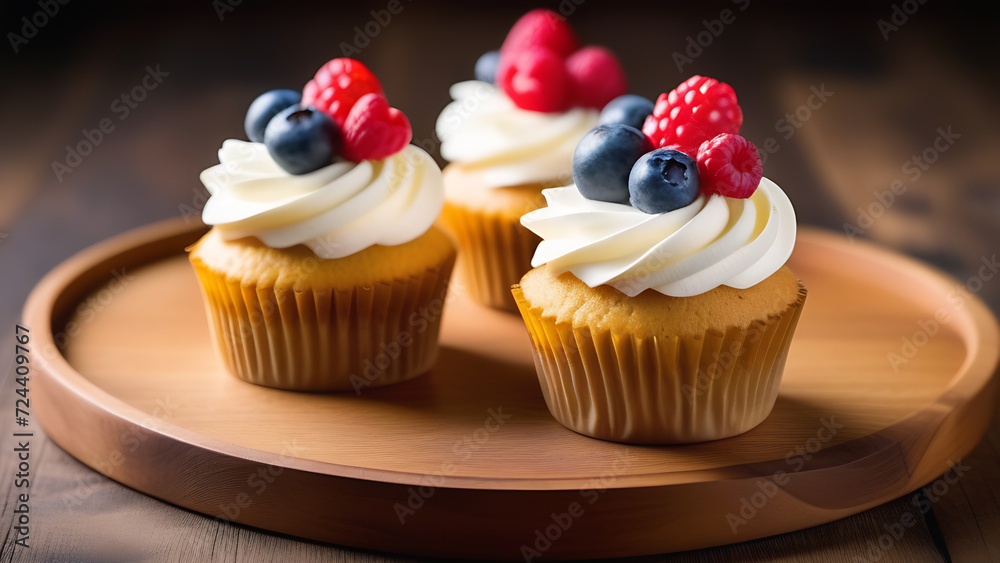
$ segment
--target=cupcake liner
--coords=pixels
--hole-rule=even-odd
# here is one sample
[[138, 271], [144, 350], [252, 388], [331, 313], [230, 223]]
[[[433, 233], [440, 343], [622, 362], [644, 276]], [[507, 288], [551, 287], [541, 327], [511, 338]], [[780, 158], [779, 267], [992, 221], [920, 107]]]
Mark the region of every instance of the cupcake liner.
[[470, 298], [481, 304], [513, 312], [518, 310], [511, 293], [511, 286], [519, 282], [522, 276], [531, 269], [531, 260], [535, 250], [541, 239], [520, 224], [519, 219], [510, 217], [500, 212], [489, 212], [470, 209], [446, 201], [441, 217], [442, 225], [456, 238], [461, 249], [458, 270]]
[[359, 394], [365, 389], [404, 381], [425, 373], [435, 361], [441, 316], [454, 259], [453, 253], [446, 261], [428, 268], [419, 275], [343, 290], [264, 287], [229, 278], [196, 260], [191, 260], [202, 285], [214, 340], [229, 371], [242, 380], [267, 387], [308, 391], [335, 391], [352, 390]]
[[563, 425], [583, 435], [612, 441], [639, 444], [674, 444], [720, 439], [748, 431], [767, 417], [775, 402], [789, 346], [806, 297], [806, 289], [800, 283], [798, 297], [783, 313], [723, 332], [709, 330], [702, 334], [664, 337], [642, 337], [573, 326], [571, 322], [561, 322], [529, 303], [517, 285], [511, 290], [531, 337], [535, 364], [545, 401], [551, 414]]

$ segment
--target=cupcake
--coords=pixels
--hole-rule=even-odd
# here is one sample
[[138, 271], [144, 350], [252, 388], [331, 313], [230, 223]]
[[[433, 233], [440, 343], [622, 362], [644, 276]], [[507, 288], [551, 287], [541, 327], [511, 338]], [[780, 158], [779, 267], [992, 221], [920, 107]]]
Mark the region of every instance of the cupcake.
[[543, 239], [532, 258], [534, 267], [512, 291], [531, 338], [538, 377], [549, 412], [563, 425], [581, 434], [612, 441], [640, 444], [675, 444], [719, 439], [746, 432], [764, 420], [774, 405], [789, 346], [806, 296], [805, 289], [786, 265], [797, 236], [794, 209], [782, 189], [763, 176], [758, 149], [738, 134], [742, 116], [732, 87], [717, 80], [695, 76], [660, 98], [640, 129], [626, 123], [653, 105], [647, 100], [628, 100], [615, 110], [624, 121], [599, 126], [585, 136], [577, 149], [573, 166], [575, 184], [543, 191], [548, 206], [524, 215], [522, 224]]
[[570, 183], [573, 151], [581, 138], [597, 124], [599, 109], [626, 90], [625, 76], [616, 58], [604, 48], [592, 46], [582, 47], [565, 19], [553, 12], [539, 9], [529, 12], [514, 24], [500, 50], [487, 53], [478, 60], [475, 70], [477, 80], [461, 82], [450, 87], [451, 102], [439, 116], [436, 129], [441, 143], [441, 156], [451, 163], [444, 168], [445, 204], [440, 224], [454, 235], [460, 247], [459, 274], [465, 291], [476, 303], [516, 312], [509, 288], [529, 269], [532, 255], [540, 239], [520, 224], [520, 216], [543, 205], [541, 190]]
[[411, 379], [429, 370], [435, 360], [440, 316], [420, 313], [441, 308], [457, 251], [450, 237], [433, 225], [443, 206], [443, 183], [439, 168], [428, 154], [409, 143], [412, 131], [405, 115], [388, 105], [378, 80], [363, 64], [350, 59], [335, 59], [323, 66], [302, 93], [279, 89], [260, 96], [251, 106], [244, 124], [250, 141], [226, 140], [219, 152], [220, 163], [200, 175], [210, 194], [202, 219], [213, 228], [188, 251], [201, 284], [213, 337], [228, 371], [244, 381], [274, 388], [315, 391], [361, 390]]

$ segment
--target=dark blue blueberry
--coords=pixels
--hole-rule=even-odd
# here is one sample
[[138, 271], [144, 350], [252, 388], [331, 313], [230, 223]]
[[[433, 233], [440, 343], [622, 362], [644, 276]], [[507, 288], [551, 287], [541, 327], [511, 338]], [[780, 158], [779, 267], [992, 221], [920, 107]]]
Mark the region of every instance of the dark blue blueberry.
[[244, 124], [246, 133], [249, 139], [254, 142], [263, 142], [265, 129], [273, 117], [290, 106], [298, 105], [301, 100], [301, 93], [285, 89], [279, 89], [266, 92], [254, 100], [250, 106], [246, 115]]
[[639, 129], [624, 125], [615, 124], [598, 126], [586, 134], [576, 147], [573, 160], [573, 178], [581, 194], [587, 199], [618, 203], [627, 203], [629, 198], [629, 175], [633, 165], [639, 157], [654, 149], [651, 143]]
[[264, 135], [264, 142], [271, 156], [280, 167], [292, 174], [305, 174], [316, 170], [330, 163], [340, 147], [340, 130], [327, 114], [310, 107], [304, 109], [294, 106], [285, 109], [274, 117], [267, 126]]
[[634, 94], [626, 94], [615, 98], [608, 103], [601, 112], [598, 121], [598, 125], [611, 124], [624, 124], [641, 130], [647, 116], [652, 114], [654, 107], [654, 103], [648, 99]]
[[476, 79], [484, 82], [495, 83], [495, 77], [497, 69], [499, 65], [500, 55], [499, 51], [489, 51], [481, 56], [476, 62], [474, 74]]
[[670, 149], [657, 149], [642, 156], [634, 165], [629, 176], [628, 186], [632, 205], [641, 211], [652, 214], [664, 213], [687, 206], [696, 199], [699, 189], [698, 169], [695, 160], [685, 153]]

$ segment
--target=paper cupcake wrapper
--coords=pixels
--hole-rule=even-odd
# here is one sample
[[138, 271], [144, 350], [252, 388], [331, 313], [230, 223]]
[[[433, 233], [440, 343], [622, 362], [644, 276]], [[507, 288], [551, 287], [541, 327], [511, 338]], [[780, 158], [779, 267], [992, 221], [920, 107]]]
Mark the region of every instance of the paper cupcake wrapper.
[[558, 321], [527, 301], [518, 286], [512, 292], [532, 340], [534, 359], [541, 388], [550, 413], [563, 425], [583, 435], [612, 441], [639, 444], [678, 444], [726, 438], [748, 431], [767, 417], [775, 402], [789, 347], [807, 292], [800, 284], [798, 299], [782, 313], [743, 327], [732, 327], [724, 333], [709, 331], [701, 335], [643, 338], [606, 331], [601, 332]]
[[488, 306], [513, 312], [518, 310], [511, 293], [511, 286], [519, 282], [522, 276], [531, 269], [531, 260], [535, 250], [542, 239], [522, 226], [518, 220], [512, 220], [502, 214], [469, 209], [446, 202], [441, 217], [442, 224], [456, 239], [461, 251], [458, 263], [458, 271], [468, 295], [476, 302]]
[[[317, 288], [302, 290], [261, 287], [230, 279], [193, 260], [202, 285], [214, 340], [229, 371], [242, 380], [267, 387], [307, 391], [353, 391], [359, 394], [366, 389], [408, 380], [427, 372], [436, 359], [439, 328], [449, 279], [454, 262], [454, 254], [447, 261], [426, 270], [418, 276], [344, 290]], [[425, 314], [414, 314], [422, 309]]]

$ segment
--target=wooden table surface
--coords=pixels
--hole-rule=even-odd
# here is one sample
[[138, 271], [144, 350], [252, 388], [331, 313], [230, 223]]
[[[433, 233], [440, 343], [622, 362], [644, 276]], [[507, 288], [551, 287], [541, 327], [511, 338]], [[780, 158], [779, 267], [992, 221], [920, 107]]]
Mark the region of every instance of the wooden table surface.
[[[469, 77], [475, 57], [501, 42], [505, 28], [532, 4], [515, 3], [489, 8], [410, 0], [341, 6], [294, 2], [265, 6], [221, 0], [155, 7], [148, 3], [60, 4], [54, 15], [34, 16], [42, 4], [16, 1], [0, 6], [1, 29], [23, 36], [4, 45], [0, 106], [0, 333], [11, 343], [26, 294], [48, 270], [82, 248], [130, 228], [178, 215], [196, 220], [205, 195], [197, 174], [216, 161], [215, 152], [224, 138], [241, 137], [244, 109], [257, 93], [277, 87], [299, 88], [317, 67], [349, 45], [378, 73], [393, 104], [409, 113], [418, 143], [434, 148], [433, 121], [447, 100], [447, 85]], [[621, 55], [635, 92], [652, 97], [693, 73], [714, 75], [736, 86], [746, 118], [743, 133], [766, 151], [765, 173], [787, 190], [801, 222], [872, 239], [938, 265], [1000, 311], [1000, 283], [980, 274], [1000, 248], [1000, 113], [993, 102], [1000, 98], [1000, 48], [995, 41], [998, 8], [981, 4], [907, 3], [845, 6], [827, 9], [739, 1], [668, 7], [649, 3], [568, 0], [537, 4], [563, 7], [584, 41], [607, 44]], [[14, 545], [16, 455], [13, 416], [0, 416], [0, 487], [4, 491], [0, 522], [3, 561], [406, 561], [410, 558], [313, 543], [217, 521], [164, 503], [124, 487], [77, 462], [31, 425], [30, 549]], [[962, 463], [964, 473], [850, 518], [790, 534], [695, 552], [640, 558], [636, 561], [1000, 561], [1000, 425], [996, 420], [984, 441]], [[3, 404], [14, 410], [12, 345], [0, 348]], [[120, 97], [140, 86], [147, 81], [130, 106]], [[87, 153], [77, 161], [67, 154], [69, 144]], [[28, 30], [22, 17], [45, 23]], [[673, 52], [689, 57], [679, 70]], [[728, 8], [730, 23], [714, 24]]]

